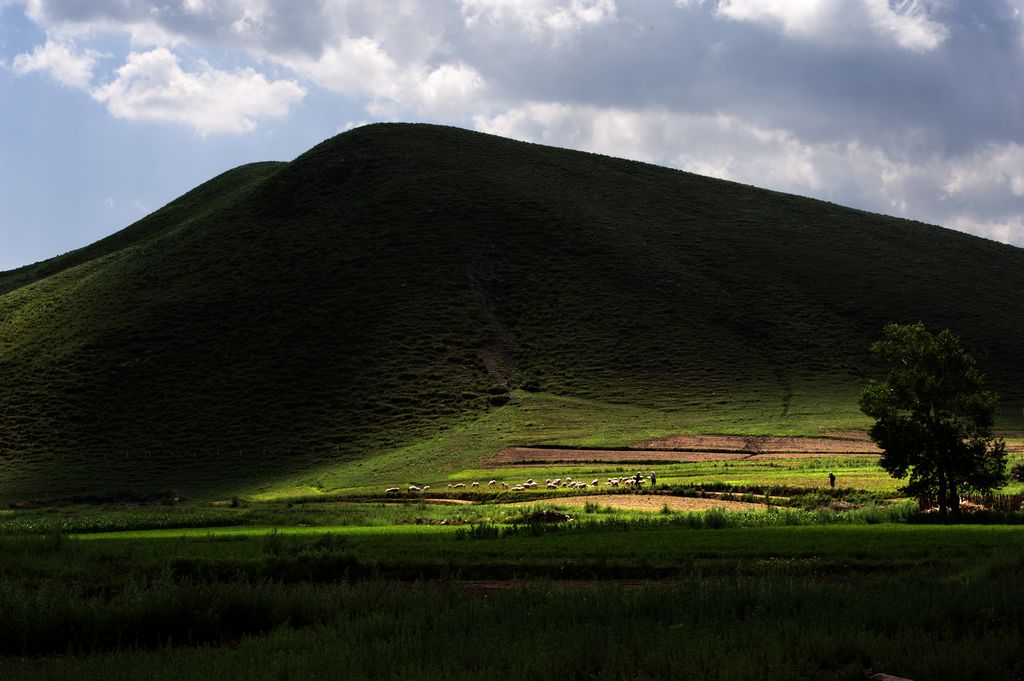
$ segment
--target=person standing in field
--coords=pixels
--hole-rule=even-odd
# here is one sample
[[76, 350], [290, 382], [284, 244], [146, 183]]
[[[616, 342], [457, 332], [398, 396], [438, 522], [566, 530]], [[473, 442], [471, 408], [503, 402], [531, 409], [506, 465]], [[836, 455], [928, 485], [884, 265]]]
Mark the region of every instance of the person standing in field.
[[650, 478], [651, 485], [651, 489], [654, 490], [656, 486], [656, 473], [655, 471], [651, 471], [649, 478]]
[[834, 490], [835, 488], [836, 475], [832, 472], [829, 472], [828, 476], [829, 480], [830, 488]]

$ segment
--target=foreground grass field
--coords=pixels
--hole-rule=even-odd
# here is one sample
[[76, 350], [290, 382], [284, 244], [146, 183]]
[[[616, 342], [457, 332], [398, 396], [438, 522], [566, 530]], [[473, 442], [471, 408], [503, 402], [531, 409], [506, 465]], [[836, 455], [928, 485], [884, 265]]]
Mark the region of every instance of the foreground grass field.
[[[82, 535], [6, 535], [0, 541], [0, 673], [6, 679], [309, 679], [553, 679], [862, 679], [866, 671], [885, 671], [919, 679], [1016, 679], [1024, 670], [1019, 652], [1024, 620], [1019, 604], [1024, 597], [1024, 531], [1010, 526], [937, 526], [893, 523], [907, 512], [842, 517], [792, 511], [733, 514], [619, 514], [584, 508], [575, 524], [539, 524], [507, 508], [356, 505], [333, 514], [354, 521], [365, 511], [392, 520], [386, 527], [349, 524], [330, 527], [247, 525], [233, 528], [157, 529]], [[475, 520], [470, 526], [426, 523], [461, 516]]]
[[[383, 496], [378, 488], [355, 488], [275, 500], [246, 499], [209, 503], [44, 506], [0, 511], [0, 678], [9, 679], [567, 679], [756, 679], [863, 680], [865, 673], [881, 671], [918, 679], [1019, 679], [1024, 670], [1019, 651], [1024, 635], [1024, 516], [1019, 512], [977, 514], [968, 525], [939, 526], [913, 502], [888, 502], [894, 483], [879, 478], [876, 458], [787, 459], [658, 464], [659, 488], [628, 493], [619, 488], [509, 492], [446, 485], [487, 475], [569, 474], [579, 479], [609, 472], [607, 464], [467, 469], [437, 480], [437, 492]], [[822, 479], [825, 468], [839, 470], [839, 480], [868, 482], [830, 490]], [[699, 502], [713, 508], [698, 512], [672, 509]]]

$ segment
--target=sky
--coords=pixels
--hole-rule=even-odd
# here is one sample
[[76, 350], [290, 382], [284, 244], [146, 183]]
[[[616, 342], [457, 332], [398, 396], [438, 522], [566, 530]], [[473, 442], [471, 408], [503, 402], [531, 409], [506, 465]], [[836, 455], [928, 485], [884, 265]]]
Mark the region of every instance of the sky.
[[255, 160], [290, 160], [318, 142], [356, 126], [377, 121], [423, 121], [449, 124], [524, 140], [630, 158], [940, 225], [1018, 246], [1024, 239], [1024, 0], [97, 0], [0, 0], [0, 271], [52, 257], [113, 233], [225, 170]]

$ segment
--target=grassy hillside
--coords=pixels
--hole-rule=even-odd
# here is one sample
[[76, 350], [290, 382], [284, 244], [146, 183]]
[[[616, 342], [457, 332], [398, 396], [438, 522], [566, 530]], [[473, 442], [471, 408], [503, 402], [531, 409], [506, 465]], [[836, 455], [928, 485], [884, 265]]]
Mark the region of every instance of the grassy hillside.
[[947, 230], [633, 162], [516, 142], [456, 129], [422, 125], [373, 125], [329, 139], [289, 164], [260, 164], [231, 171], [114, 236], [61, 258], [0, 275], [0, 423], [0, 499], [175, 487], [200, 495], [249, 490], [312, 475], [347, 481], [373, 481], [405, 471], [461, 465], [506, 443], [581, 442], [624, 444], [655, 434], [692, 430], [807, 433], [863, 425], [854, 399], [868, 377], [877, 373], [865, 350], [886, 321], [920, 321], [961, 334], [1004, 399], [1005, 425], [1018, 428], [1024, 397], [1024, 309], [1024, 251]]

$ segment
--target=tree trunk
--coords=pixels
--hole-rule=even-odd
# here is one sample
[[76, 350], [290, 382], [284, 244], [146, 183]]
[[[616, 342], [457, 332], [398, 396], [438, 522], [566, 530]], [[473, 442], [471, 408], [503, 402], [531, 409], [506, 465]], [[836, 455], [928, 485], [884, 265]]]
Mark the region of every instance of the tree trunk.
[[940, 472], [938, 476], [939, 480], [938, 498], [939, 506], [939, 513], [941, 518], [945, 519], [947, 514], [947, 485], [945, 475]]
[[953, 516], [958, 517], [960, 513], [960, 500], [958, 490], [958, 486], [956, 482], [951, 482], [950, 487], [949, 494], [950, 506]]

